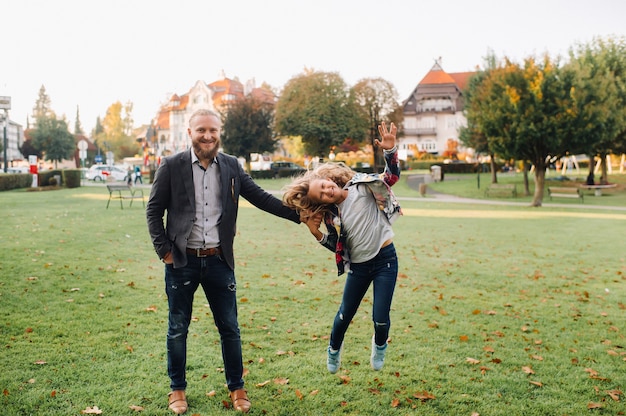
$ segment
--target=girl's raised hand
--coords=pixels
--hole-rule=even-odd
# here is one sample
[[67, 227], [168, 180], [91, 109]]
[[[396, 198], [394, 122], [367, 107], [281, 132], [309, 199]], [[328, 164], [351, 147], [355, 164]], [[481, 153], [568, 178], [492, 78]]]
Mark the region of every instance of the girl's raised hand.
[[397, 129], [393, 121], [390, 125], [390, 129], [388, 130], [385, 122], [382, 122], [378, 127], [378, 129], [381, 139], [376, 139], [375, 144], [385, 150], [392, 149], [396, 144], [396, 137]]

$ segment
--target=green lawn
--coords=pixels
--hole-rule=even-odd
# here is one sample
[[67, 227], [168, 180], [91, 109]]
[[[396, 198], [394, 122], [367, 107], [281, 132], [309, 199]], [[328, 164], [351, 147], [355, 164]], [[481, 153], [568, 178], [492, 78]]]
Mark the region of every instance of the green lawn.
[[[367, 295], [346, 337], [342, 367], [334, 376], [325, 371], [325, 352], [329, 331], [342, 293], [344, 278], [336, 276], [332, 254], [317, 244], [304, 227], [282, 221], [241, 203], [235, 251], [246, 386], [253, 405], [251, 415], [538, 415], [624, 414], [626, 306], [626, 256], [623, 249], [626, 212], [599, 209], [451, 204], [426, 198], [401, 201], [405, 215], [394, 224], [401, 269], [393, 305], [391, 341], [384, 369], [378, 373], [370, 369], [371, 291]], [[1, 415], [76, 415], [97, 405], [104, 415], [134, 415], [138, 405], [141, 415], [167, 415], [168, 378], [166, 372], [165, 341], [167, 306], [163, 288], [163, 269], [152, 249], [141, 204], [121, 210], [116, 202], [105, 210], [108, 193], [103, 185], [44, 192], [13, 191], [1, 193], [0, 252], [0, 336], [4, 350], [0, 356]], [[207, 302], [198, 291], [189, 341], [188, 374], [189, 415], [232, 415], [224, 382], [218, 337]], [[400, 197], [420, 197], [402, 180], [395, 188]], [[280, 189], [284, 180], [258, 182], [268, 189]], [[432, 187], [461, 187], [461, 181], [444, 181]], [[476, 185], [476, 174], [465, 183]]]

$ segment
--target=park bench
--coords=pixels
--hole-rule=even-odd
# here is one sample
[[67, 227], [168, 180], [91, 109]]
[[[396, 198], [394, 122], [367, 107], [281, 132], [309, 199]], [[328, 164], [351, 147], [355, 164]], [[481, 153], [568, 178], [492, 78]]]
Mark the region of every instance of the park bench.
[[584, 184], [586, 185], [580, 185], [580, 188], [588, 190], [594, 190], [594, 195], [597, 196], [602, 196], [602, 190], [605, 189], [609, 189], [614, 188], [618, 185], [614, 183], [612, 184], [604, 184], [590, 185]]
[[138, 188], [134, 188], [126, 184], [109, 184], [107, 186], [109, 193], [109, 197], [106, 208], [108, 209], [110, 202], [115, 199], [119, 199], [121, 208], [123, 209], [123, 200], [130, 199], [130, 207], [132, 207], [133, 199], [141, 199], [145, 209], [145, 202], [144, 197], [143, 190]]
[[517, 197], [517, 190], [515, 184], [505, 184], [491, 183], [485, 190], [485, 196], [500, 195], [510, 195], [513, 197]]
[[570, 198], [575, 198], [584, 201], [582, 190], [580, 188], [572, 187], [548, 187], [548, 192], [551, 201], [553, 197]]

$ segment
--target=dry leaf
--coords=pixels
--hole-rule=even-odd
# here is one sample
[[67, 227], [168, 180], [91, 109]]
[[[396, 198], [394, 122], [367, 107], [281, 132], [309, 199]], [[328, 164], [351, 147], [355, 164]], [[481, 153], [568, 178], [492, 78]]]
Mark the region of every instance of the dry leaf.
[[287, 378], [276, 378], [273, 380], [275, 384], [284, 385], [285, 385], [289, 383], [289, 379]]
[[543, 387], [543, 384], [541, 382], [533, 381], [529, 381], [530, 383], [539, 387]]
[[590, 402], [587, 406], [588, 409], [600, 409], [604, 407], [601, 403], [597, 403]]
[[522, 372], [523, 371], [527, 374], [535, 374], [535, 373], [532, 369], [531, 367], [527, 366], [523, 366], [522, 368]]
[[480, 362], [481, 361], [470, 357], [467, 357], [466, 359], [466, 363], [467, 362], [471, 364], [479, 364]]
[[83, 414], [102, 414], [102, 410], [101, 410], [96, 406], [92, 407], [94, 408], [88, 407], [84, 410], [80, 412]]
[[605, 392], [615, 401], [620, 401], [620, 396], [623, 395], [622, 391], [618, 390], [610, 390]]
[[256, 387], [263, 387], [271, 382], [270, 380], [267, 380], [261, 383], [256, 384]]
[[344, 384], [348, 384], [351, 380], [350, 376], [342, 375], [338, 377], [342, 380], [343, 385]]
[[143, 411], [144, 409], [143, 407], [135, 405], [132, 405], [128, 407], [130, 408], [130, 409], [135, 411], [138, 412]]
[[422, 401], [430, 400], [434, 400], [435, 398], [435, 396], [430, 393], [426, 391], [421, 391], [423, 392], [417, 392], [413, 394], [413, 398], [414, 397]]
[[214, 397], [216, 394], [215, 390], [213, 390], [211, 391], [206, 393], [206, 396], [209, 397]]
[[459, 338], [461, 342], [467, 342], [469, 339], [470, 338], [466, 335], [461, 335]]
[[399, 406], [400, 402], [397, 398], [394, 398], [391, 403], [391, 407], [393, 408], [397, 408]]
[[319, 390], [317, 389], [312, 391], [308, 394], [312, 396], [313, 396], [318, 394], [319, 392]]
[[303, 400], [303, 395], [300, 391], [299, 389], [296, 389], [295, 393], [298, 398], [298, 399]]

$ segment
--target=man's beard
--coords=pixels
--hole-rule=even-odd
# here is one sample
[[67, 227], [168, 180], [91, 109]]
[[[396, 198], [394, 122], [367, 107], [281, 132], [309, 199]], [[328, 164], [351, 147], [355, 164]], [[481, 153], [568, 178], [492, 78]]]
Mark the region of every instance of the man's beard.
[[219, 141], [216, 140], [215, 147], [210, 150], [204, 150], [201, 145], [197, 142], [192, 142], [192, 146], [197, 157], [202, 160], [210, 160], [214, 159], [218, 152], [219, 148]]

